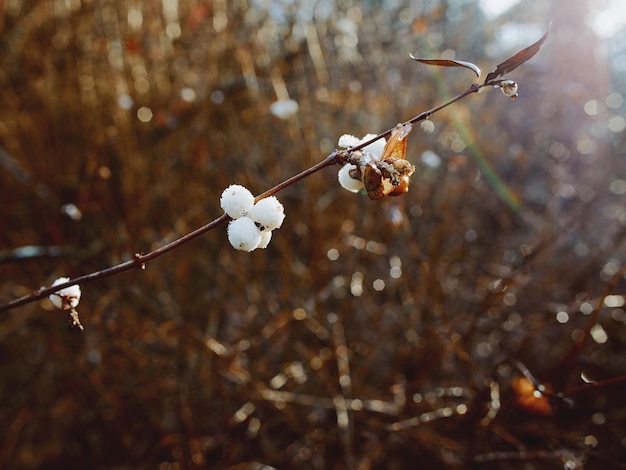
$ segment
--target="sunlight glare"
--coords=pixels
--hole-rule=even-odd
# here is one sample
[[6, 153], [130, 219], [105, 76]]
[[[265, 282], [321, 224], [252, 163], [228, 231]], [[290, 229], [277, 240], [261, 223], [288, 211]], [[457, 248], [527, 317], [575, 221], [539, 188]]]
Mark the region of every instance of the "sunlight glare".
[[488, 19], [492, 19], [497, 17], [511, 8], [516, 4], [519, 3], [519, 0], [480, 0], [480, 6], [483, 11], [485, 15]]
[[600, 36], [606, 38], [610, 37], [620, 29], [626, 27], [626, 2], [623, 0], [610, 0], [604, 3], [605, 6], [590, 14], [589, 23], [594, 32]]

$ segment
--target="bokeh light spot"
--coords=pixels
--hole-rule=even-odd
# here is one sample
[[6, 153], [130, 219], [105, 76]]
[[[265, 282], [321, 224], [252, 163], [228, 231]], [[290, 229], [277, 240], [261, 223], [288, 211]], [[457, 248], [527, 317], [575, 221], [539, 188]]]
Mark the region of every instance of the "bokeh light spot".
[[153, 117], [153, 113], [151, 109], [147, 107], [142, 107], [138, 109], [137, 114], [138, 119], [142, 122], [150, 122]]

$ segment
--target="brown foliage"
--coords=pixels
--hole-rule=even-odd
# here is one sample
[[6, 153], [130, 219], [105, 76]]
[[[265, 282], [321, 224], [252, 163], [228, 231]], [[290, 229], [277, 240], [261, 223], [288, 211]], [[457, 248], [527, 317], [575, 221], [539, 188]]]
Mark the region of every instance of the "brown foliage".
[[[561, 468], [565, 462], [587, 462], [590, 468], [618, 468], [624, 456], [624, 382], [615, 379], [625, 376], [624, 277], [613, 278], [624, 261], [624, 138], [606, 128], [615, 108], [585, 115], [584, 104], [593, 98], [602, 103], [612, 90], [602, 62], [577, 67], [572, 60], [591, 61], [592, 57], [568, 53], [573, 30], [588, 49], [600, 45], [566, 15], [561, 1], [551, 1], [554, 30], [541, 53], [514, 73], [521, 95], [514, 103], [497, 93], [476, 94], [433, 117], [434, 127], [416, 126], [407, 144], [407, 159], [417, 166], [408, 194], [376, 201], [341, 190], [331, 167], [280, 193], [287, 217], [266, 251], [235, 252], [219, 229], [147, 265], [146, 271], [132, 271], [84, 286], [79, 308], [85, 333], [68, 334], [63, 314], [44, 301], [9, 312], [1, 318], [0, 465], [7, 468], [259, 468], [260, 464], [283, 468], [498, 468]], [[357, 135], [384, 130], [436, 104], [467, 86], [467, 72], [436, 70], [410, 61], [408, 52], [434, 58], [449, 50], [489, 71], [513, 50], [488, 59], [484, 46], [498, 44], [470, 1], [460, 17], [453, 7], [366, 7], [343, 3], [326, 16], [322, 1], [312, 13], [287, 1], [278, 17], [246, 1], [197, 3], [181, 0], [174, 13], [167, 2], [7, 2], [0, 26], [0, 175], [2, 238], [0, 299], [5, 302], [64, 276], [73, 277], [111, 266], [199, 227], [220, 214], [219, 195], [230, 183], [243, 184], [257, 194], [326, 157], [344, 132]], [[531, 414], [514, 387], [523, 378], [525, 384], [544, 385], [550, 414]], [[268, 111], [275, 100], [290, 98], [298, 102], [299, 112], [285, 121]], [[424, 150], [436, 151], [444, 163], [433, 168], [419, 161]], [[590, 313], [603, 328], [585, 336]], [[27, 246], [47, 248], [36, 257], [16, 249]], [[545, 30], [546, 16], [529, 19]], [[581, 374], [598, 385], [582, 388]], [[568, 354], [584, 338], [586, 343], [575, 356]], [[568, 321], [559, 323], [557, 312], [567, 313]]]

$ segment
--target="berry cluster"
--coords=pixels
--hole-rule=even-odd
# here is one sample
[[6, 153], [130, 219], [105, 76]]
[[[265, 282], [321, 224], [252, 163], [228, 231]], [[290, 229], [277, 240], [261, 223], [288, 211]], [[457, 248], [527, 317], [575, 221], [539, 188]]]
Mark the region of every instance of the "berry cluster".
[[348, 149], [339, 153], [343, 158], [343, 165], [338, 174], [339, 183], [346, 189], [352, 192], [358, 192], [363, 189], [370, 199], [375, 200], [390, 196], [399, 196], [409, 191], [410, 177], [415, 172], [415, 166], [405, 159], [408, 135], [412, 129], [412, 125], [399, 123], [396, 127], [391, 130], [389, 140], [379, 139], [361, 149], [353, 151], [353, 147], [363, 144], [377, 136], [367, 135], [360, 140], [350, 135], [344, 135], [339, 139], [338, 146]]
[[258, 248], [265, 249], [270, 242], [273, 230], [279, 228], [282, 224], [285, 216], [283, 206], [276, 197], [272, 196], [262, 199], [255, 203], [253, 194], [246, 188], [240, 185], [231, 185], [223, 191], [220, 200], [220, 206], [231, 219], [228, 226], [228, 239], [232, 246], [237, 249], [250, 252]]

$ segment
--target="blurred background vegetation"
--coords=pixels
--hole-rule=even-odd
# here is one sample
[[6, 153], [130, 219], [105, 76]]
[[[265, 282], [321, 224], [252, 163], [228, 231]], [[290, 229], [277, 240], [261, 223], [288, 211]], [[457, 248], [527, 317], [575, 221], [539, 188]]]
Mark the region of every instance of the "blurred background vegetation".
[[[469, 60], [488, 72], [513, 53], [537, 40], [553, 21], [552, 34], [538, 55], [509, 76], [520, 84], [520, 97], [513, 102], [496, 90], [473, 95], [413, 129], [407, 156], [417, 167], [408, 195], [376, 201], [341, 190], [332, 167], [278, 194], [288, 216], [267, 249], [244, 254], [229, 247], [224, 226], [149, 264], [146, 271], [133, 271], [85, 285], [79, 310], [85, 333], [67, 333], [67, 319], [46, 300], [4, 313], [0, 319], [0, 468], [430, 468], [625, 468], [625, 411], [626, 340], [623, 267], [626, 230], [626, 174], [625, 157], [626, 31], [608, 25], [619, 16], [608, 1], [524, 0], [498, 13], [487, 8], [492, 2], [470, 0], [352, 1], [180, 0], [144, 1], [96, 0], [3, 1], [0, 14], [0, 302], [7, 302], [64, 276], [76, 277], [128, 260], [135, 252], [147, 252], [220, 216], [219, 195], [230, 183], [244, 184], [258, 194], [330, 154], [341, 134], [379, 133], [467, 88], [473, 77], [465, 70], [440, 70], [408, 60], [408, 54]], [[533, 396], [533, 380], [562, 397]]]

